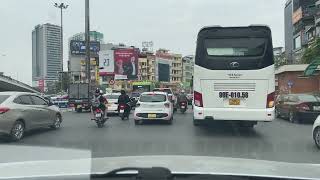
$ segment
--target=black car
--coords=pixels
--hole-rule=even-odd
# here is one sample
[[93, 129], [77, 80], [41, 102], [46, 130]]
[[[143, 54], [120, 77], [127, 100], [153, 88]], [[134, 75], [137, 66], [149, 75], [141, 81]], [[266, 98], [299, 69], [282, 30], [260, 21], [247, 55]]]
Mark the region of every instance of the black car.
[[294, 123], [298, 123], [302, 121], [315, 121], [318, 116], [319, 114], [320, 116], [320, 97], [312, 94], [287, 94], [285, 95], [279, 95], [276, 100], [276, 108], [275, 106], [276, 117], [287, 118], [290, 122]]

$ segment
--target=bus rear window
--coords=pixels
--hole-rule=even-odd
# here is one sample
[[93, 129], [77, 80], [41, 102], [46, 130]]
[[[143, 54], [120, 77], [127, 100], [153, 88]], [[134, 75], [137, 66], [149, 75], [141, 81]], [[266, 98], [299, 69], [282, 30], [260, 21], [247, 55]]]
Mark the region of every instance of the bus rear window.
[[207, 54], [207, 55], [212, 56], [219, 56], [232, 57], [261, 56], [264, 54], [266, 45], [265, 40], [264, 38], [234, 38], [224, 39], [226, 38], [220, 39], [221, 38], [217, 39], [207, 39], [204, 41]]

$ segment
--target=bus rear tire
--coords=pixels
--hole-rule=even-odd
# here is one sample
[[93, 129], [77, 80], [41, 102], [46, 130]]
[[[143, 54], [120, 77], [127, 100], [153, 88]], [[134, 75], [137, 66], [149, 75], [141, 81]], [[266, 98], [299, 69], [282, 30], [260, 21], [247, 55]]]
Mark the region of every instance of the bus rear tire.
[[240, 127], [244, 128], [248, 128], [249, 129], [254, 128], [255, 125], [257, 125], [257, 122], [253, 121], [246, 121], [244, 122], [240, 122]]

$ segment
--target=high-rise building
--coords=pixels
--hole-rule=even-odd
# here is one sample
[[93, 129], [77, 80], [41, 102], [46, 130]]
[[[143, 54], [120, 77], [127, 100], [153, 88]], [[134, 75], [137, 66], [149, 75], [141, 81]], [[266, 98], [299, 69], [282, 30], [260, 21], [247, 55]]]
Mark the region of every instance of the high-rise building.
[[40, 82], [44, 82], [44, 87], [45, 89], [49, 86], [55, 81], [59, 80], [59, 72], [62, 72], [63, 68], [62, 52], [61, 31], [61, 27], [59, 26], [47, 23], [42, 25], [37, 25], [32, 32], [32, 76], [33, 86], [39, 86], [38, 83]]
[[293, 0], [288, 0], [285, 5], [284, 14], [284, 23], [285, 45], [285, 50], [286, 58], [288, 59], [288, 63], [292, 64], [293, 59], [292, 54], [293, 56], [293, 25], [292, 21], [293, 9]]

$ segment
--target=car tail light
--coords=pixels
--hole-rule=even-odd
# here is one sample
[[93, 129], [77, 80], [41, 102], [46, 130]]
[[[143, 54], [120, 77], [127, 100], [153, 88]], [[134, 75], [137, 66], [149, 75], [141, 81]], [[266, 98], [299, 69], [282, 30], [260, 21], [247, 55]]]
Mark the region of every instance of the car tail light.
[[308, 105], [304, 103], [302, 103], [298, 105], [297, 108], [298, 110], [303, 111], [309, 111], [310, 109]]
[[266, 108], [270, 108], [274, 107], [274, 105], [275, 93], [273, 93], [275, 92], [271, 93], [267, 95], [267, 99]]
[[166, 103], [164, 104], [166, 108], [169, 108], [170, 106], [170, 104], [168, 103]]
[[194, 91], [194, 102], [195, 106], [202, 107], [203, 107], [203, 103], [202, 94], [198, 92]]
[[0, 114], [3, 114], [9, 111], [10, 109], [6, 107], [0, 107]]

